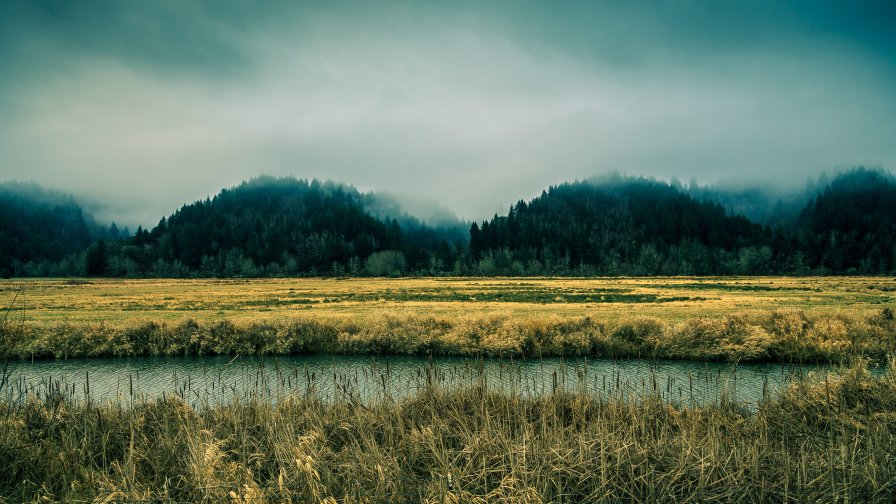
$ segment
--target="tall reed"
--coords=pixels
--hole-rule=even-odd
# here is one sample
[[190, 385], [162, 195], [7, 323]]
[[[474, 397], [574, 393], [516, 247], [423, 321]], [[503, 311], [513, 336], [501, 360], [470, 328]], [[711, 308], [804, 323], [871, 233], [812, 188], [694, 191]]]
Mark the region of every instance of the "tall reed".
[[173, 322], [144, 321], [123, 323], [100, 322], [0, 324], [0, 357], [22, 358], [175, 355], [281, 355], [311, 353], [524, 356], [580, 356], [669, 358], [734, 361], [841, 362], [861, 356], [883, 362], [888, 354], [896, 353], [896, 318], [890, 308], [871, 312], [819, 314], [794, 309], [754, 312], [738, 312], [716, 317], [695, 316], [678, 322], [635, 316], [609, 323], [589, 316], [556, 316], [516, 318], [498, 313], [457, 317], [429, 316], [410, 313], [387, 313], [362, 318], [346, 317], [315, 318], [308, 315], [237, 323], [226, 319], [202, 322], [190, 319]]
[[704, 406], [672, 404], [655, 395], [633, 397], [562, 388], [537, 398], [516, 391], [494, 390], [484, 381], [460, 388], [440, 386], [438, 380], [410, 398], [362, 400], [350, 392], [330, 402], [312, 395], [290, 396], [273, 404], [262, 392], [223, 404], [191, 406], [175, 395], [151, 400], [104, 402], [73, 399], [67, 389], [49, 386], [42, 395], [8, 395], [0, 403], [0, 501], [131, 502], [435, 502], [893, 502], [896, 482], [896, 374], [871, 375], [859, 364], [834, 377], [796, 383], [750, 410], [725, 398]]

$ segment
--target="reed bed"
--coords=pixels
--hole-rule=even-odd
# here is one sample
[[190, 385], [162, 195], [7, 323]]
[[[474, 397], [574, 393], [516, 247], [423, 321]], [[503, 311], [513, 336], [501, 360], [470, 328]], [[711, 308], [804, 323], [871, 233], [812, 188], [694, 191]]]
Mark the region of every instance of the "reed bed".
[[[584, 359], [488, 359], [393, 357], [381, 359], [364, 356], [326, 356], [322, 357], [153, 358], [122, 361], [118, 359], [14, 362], [7, 366], [6, 399], [20, 402], [30, 395], [38, 398], [64, 390], [74, 400], [134, 402], [173, 393], [196, 407], [264, 397], [273, 403], [295, 396], [312, 395], [326, 401], [348, 398], [359, 402], [400, 400], [415, 396], [435, 386], [444, 390], [464, 389], [486, 384], [491, 391], [533, 398], [564, 390], [620, 398], [654, 397], [677, 404], [696, 406], [711, 404], [723, 396], [750, 408], [794, 381], [801, 381], [810, 373], [816, 375], [837, 372], [838, 366], [795, 364], [729, 364], [688, 361], [671, 361]], [[880, 373], [886, 368], [874, 366], [871, 372]]]
[[634, 397], [562, 386], [536, 398], [509, 389], [494, 390], [486, 381], [447, 387], [434, 379], [411, 397], [364, 399], [350, 392], [327, 401], [312, 394], [286, 396], [273, 403], [263, 390], [223, 404], [190, 404], [175, 394], [153, 399], [106, 402], [74, 398], [66, 389], [49, 385], [42, 393], [6, 394], [0, 405], [0, 502], [511, 502], [893, 502], [896, 493], [896, 375], [891, 371], [875, 376], [859, 363], [835, 376], [807, 378], [750, 408], [723, 397], [708, 405], [678, 404], [648, 393]]
[[500, 314], [449, 317], [406, 313], [385, 313], [360, 319], [351, 316], [322, 318], [306, 315], [256, 321], [199, 321], [190, 318], [169, 323], [149, 320], [121, 322], [0, 323], [0, 356], [15, 359], [134, 356], [232, 355], [291, 355], [312, 353], [532, 357], [565, 356], [638, 357], [727, 361], [844, 362], [859, 356], [882, 362], [896, 350], [896, 317], [890, 307], [855, 313], [819, 313], [796, 309], [733, 312], [722, 316], [695, 316], [680, 321], [634, 316], [609, 322], [586, 316], [546, 316], [521, 318]]
[[278, 355], [315, 353], [440, 355], [645, 357], [734, 361], [841, 362], [859, 355], [881, 361], [896, 348], [896, 280], [882, 277], [745, 278], [729, 277], [665, 277], [661, 278], [477, 278], [184, 280], [41, 279], [0, 281], [0, 358], [29, 358], [165, 355]]

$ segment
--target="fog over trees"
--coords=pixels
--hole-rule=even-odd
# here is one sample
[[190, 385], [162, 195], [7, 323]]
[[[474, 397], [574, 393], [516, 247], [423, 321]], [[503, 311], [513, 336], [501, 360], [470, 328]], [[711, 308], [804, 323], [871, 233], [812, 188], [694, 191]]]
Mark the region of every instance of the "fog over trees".
[[889, 172], [859, 168], [809, 182], [803, 190], [786, 192], [753, 187], [712, 187], [614, 175], [551, 186], [533, 199], [516, 203], [507, 212], [479, 222], [464, 223], [443, 209], [424, 220], [408, 213], [397, 199], [383, 193], [366, 193], [336, 182], [287, 178], [260, 177], [223, 190], [214, 197], [186, 204], [150, 229], [119, 229], [115, 222], [100, 226], [71, 196], [42, 189], [36, 185], [9, 183], [0, 186], [0, 273], [7, 276], [218, 277], [464, 275], [635, 275], [890, 274], [896, 272], [896, 183]]

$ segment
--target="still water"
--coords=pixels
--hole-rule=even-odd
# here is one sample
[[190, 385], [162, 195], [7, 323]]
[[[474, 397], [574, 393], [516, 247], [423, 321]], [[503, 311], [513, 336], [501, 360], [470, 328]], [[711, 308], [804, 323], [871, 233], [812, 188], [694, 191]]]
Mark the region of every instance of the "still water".
[[657, 396], [674, 403], [701, 404], [716, 402], [723, 397], [748, 405], [778, 393], [783, 386], [811, 375], [824, 380], [824, 373], [838, 373], [835, 367], [812, 365], [712, 363], [686, 361], [668, 361], [551, 358], [518, 360], [445, 357], [312, 355], [279, 357], [165, 357], [53, 360], [11, 363], [0, 379], [0, 397], [22, 402], [27, 396], [61, 392], [81, 400], [104, 401], [131, 401], [175, 394], [197, 407], [254, 398], [276, 401], [291, 395], [313, 395], [327, 401], [342, 400], [368, 402], [401, 399], [430, 387], [446, 390], [459, 387], [483, 385], [492, 390], [533, 397], [561, 390], [635, 398]]

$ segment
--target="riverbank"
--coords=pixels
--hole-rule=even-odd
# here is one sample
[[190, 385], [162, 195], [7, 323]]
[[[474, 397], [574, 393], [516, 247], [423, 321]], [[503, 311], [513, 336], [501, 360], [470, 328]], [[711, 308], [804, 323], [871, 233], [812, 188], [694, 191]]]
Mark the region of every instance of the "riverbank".
[[319, 318], [309, 315], [254, 321], [198, 321], [193, 319], [165, 322], [152, 321], [104, 322], [7, 323], [0, 326], [0, 354], [15, 359], [99, 357], [235, 355], [290, 355], [314, 353], [528, 357], [572, 356], [709, 360], [739, 362], [769, 361], [792, 362], [844, 362], [859, 356], [881, 362], [896, 351], [896, 316], [887, 308], [860, 313], [814, 313], [796, 309], [739, 312], [713, 317], [698, 316], [676, 322], [650, 317], [633, 316], [609, 322], [586, 316], [547, 316], [519, 318], [499, 313], [456, 317], [432, 316], [404, 313], [385, 313], [360, 319], [348, 316]]
[[0, 402], [0, 459], [7, 461], [0, 477], [0, 501], [19, 502], [46, 500], [67, 502], [148, 500], [196, 502], [686, 502], [893, 502], [896, 478], [896, 377], [891, 371], [875, 377], [858, 365], [838, 377], [792, 384], [783, 393], [748, 410], [725, 399], [699, 407], [679, 406], [650, 396], [637, 400], [565, 390], [537, 399], [491, 390], [484, 384], [457, 389], [434, 387], [402, 400], [365, 403], [351, 397], [333, 403], [299, 396], [275, 404], [253, 397], [223, 405], [194, 408], [175, 397], [127, 404], [72, 400], [64, 391]]
[[733, 361], [841, 362], [858, 356], [882, 361], [896, 349], [896, 280], [872, 277], [784, 278], [734, 278], [678, 277], [670, 278], [532, 278], [510, 279], [485, 278], [182, 280], [57, 279], [0, 281], [0, 300], [7, 309], [0, 316], [0, 357], [19, 359], [132, 356], [235, 355], [280, 355], [314, 353], [541, 357], [554, 356], [634, 357]]

